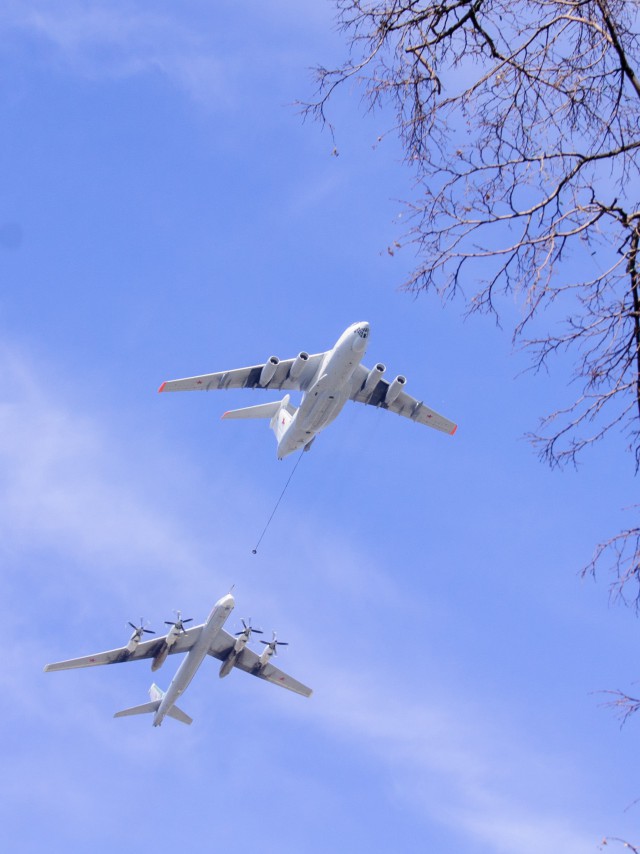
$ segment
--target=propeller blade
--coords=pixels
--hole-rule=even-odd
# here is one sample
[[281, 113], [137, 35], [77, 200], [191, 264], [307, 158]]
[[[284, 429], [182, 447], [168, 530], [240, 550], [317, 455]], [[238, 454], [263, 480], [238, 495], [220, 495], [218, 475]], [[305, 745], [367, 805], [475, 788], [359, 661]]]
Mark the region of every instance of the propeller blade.
[[180, 621], [184, 624], [185, 623], [192, 622], [193, 620], [193, 618], [190, 618], [186, 619]]
[[154, 630], [146, 629], [146, 628], [142, 630], [144, 631], [142, 632], [147, 633], [155, 634], [156, 633]]
[[135, 630], [137, 630], [139, 628], [132, 623], [133, 622], [128, 621], [128, 625], [134, 629]]
[[258, 629], [252, 628], [252, 632], [254, 633], [261, 634], [265, 633], [262, 630]]

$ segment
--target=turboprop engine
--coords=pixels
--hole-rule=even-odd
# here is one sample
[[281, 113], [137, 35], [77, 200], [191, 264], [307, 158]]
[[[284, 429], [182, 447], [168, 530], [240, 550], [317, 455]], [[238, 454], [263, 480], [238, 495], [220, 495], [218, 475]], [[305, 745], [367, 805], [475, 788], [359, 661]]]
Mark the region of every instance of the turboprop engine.
[[305, 365], [309, 358], [309, 354], [305, 351], [301, 351], [296, 357], [290, 369], [289, 374], [289, 379], [296, 379], [301, 373]]
[[278, 357], [272, 355], [262, 368], [259, 381], [260, 385], [264, 387], [268, 384], [273, 377], [280, 361]]
[[186, 634], [185, 624], [193, 621], [193, 618], [182, 619], [181, 610], [175, 611], [176, 616], [176, 620], [172, 621], [165, 621], [165, 625], [172, 626], [169, 631], [160, 650], [153, 659], [151, 668], [153, 672], [159, 669], [165, 661], [171, 648], [177, 641], [181, 634]]
[[128, 642], [126, 648], [129, 653], [133, 653], [136, 649], [140, 642], [144, 633], [156, 634], [155, 632], [145, 627], [143, 618], [141, 617], [139, 626], [134, 625], [133, 623], [129, 621], [128, 625], [135, 630], [130, 637]]
[[271, 657], [277, 654], [277, 647], [280, 646], [288, 645], [288, 642], [283, 642], [278, 640], [274, 630], [272, 633], [272, 640], [270, 641], [261, 640], [260, 643], [264, 644], [265, 648], [259, 658], [260, 667], [264, 667], [268, 664]]
[[222, 664], [218, 675], [222, 678], [228, 675], [234, 667], [235, 663], [247, 644], [252, 633], [263, 634], [262, 630], [252, 627], [250, 617], [248, 625], [243, 618], [241, 620], [243, 629], [235, 633], [235, 644]]
[[406, 376], [398, 375], [389, 386], [386, 393], [384, 401], [385, 404], [390, 404], [394, 402], [402, 390], [403, 387], [406, 383]]

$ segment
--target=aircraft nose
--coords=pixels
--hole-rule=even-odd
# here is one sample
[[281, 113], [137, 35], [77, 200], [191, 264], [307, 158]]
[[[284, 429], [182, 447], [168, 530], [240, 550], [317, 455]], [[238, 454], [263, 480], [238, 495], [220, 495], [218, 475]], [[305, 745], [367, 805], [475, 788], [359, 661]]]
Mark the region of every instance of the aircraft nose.
[[216, 604], [223, 607], [227, 607], [232, 610], [235, 606], [235, 602], [234, 598], [231, 593], [229, 593], [220, 599]]
[[368, 343], [370, 328], [368, 322], [361, 322], [355, 326], [352, 346], [354, 351], [361, 353], [365, 351]]

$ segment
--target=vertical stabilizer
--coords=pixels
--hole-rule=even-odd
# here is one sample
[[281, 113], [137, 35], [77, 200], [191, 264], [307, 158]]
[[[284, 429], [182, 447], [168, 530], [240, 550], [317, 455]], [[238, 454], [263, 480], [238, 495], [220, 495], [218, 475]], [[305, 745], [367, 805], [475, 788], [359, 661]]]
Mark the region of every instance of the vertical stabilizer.
[[270, 422], [270, 426], [276, 437], [277, 442], [280, 443], [282, 437], [286, 432], [297, 410], [294, 406], [290, 404], [290, 395], [287, 394], [282, 400], [277, 411], [273, 416]]
[[152, 702], [160, 702], [164, 697], [165, 692], [163, 692], [154, 682], [149, 689], [149, 695]]

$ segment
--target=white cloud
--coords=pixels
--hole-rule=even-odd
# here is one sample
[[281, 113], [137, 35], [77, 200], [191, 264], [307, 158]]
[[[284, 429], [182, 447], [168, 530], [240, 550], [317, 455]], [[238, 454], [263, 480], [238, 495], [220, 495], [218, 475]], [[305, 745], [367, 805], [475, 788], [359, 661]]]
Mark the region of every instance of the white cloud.
[[325, 666], [316, 676], [324, 692], [318, 691], [310, 712], [323, 728], [329, 728], [336, 737], [377, 755], [390, 769], [398, 795], [425, 818], [448, 826], [457, 836], [486, 844], [486, 850], [502, 854], [538, 854], [542, 851], [561, 851], [565, 854], [583, 854], [594, 846], [594, 838], [583, 830], [585, 815], [573, 820], [541, 802], [549, 791], [573, 791], [578, 800], [583, 777], [566, 770], [558, 757], [543, 756], [519, 744], [515, 732], [502, 732], [486, 720], [481, 705], [450, 694], [445, 698], [437, 679], [427, 687], [401, 692], [391, 682], [392, 674], [367, 664], [361, 668]]
[[[136, 579], [147, 582], [154, 574], [198, 578], [206, 572], [214, 577], [216, 572], [204, 567], [202, 554], [163, 501], [153, 494], [153, 471], [143, 484], [144, 471], [139, 465], [144, 443], [132, 441], [126, 453], [111, 439], [106, 426], [62, 403], [64, 382], [56, 382], [57, 392], [43, 379], [51, 370], [33, 364], [16, 349], [6, 345], [0, 351], [0, 368], [3, 378], [3, 395], [0, 401], [0, 537], [4, 548], [19, 556], [20, 550], [45, 548], [70, 557], [84, 568], [81, 575], [88, 577], [93, 566], [94, 585], [99, 577], [121, 593]], [[126, 570], [133, 571], [133, 578], [124, 576]], [[166, 461], [163, 465], [169, 471], [172, 466]]]
[[160, 73], [175, 82], [197, 100], [208, 103], [226, 104], [231, 101], [229, 73], [214, 44], [195, 27], [186, 26], [178, 17], [127, 4], [97, 3], [90, 4], [68, 1], [53, 5], [49, 3], [9, 4], [0, 18], [0, 27], [14, 38], [25, 37], [40, 42], [45, 49], [39, 53], [39, 60], [61, 64], [77, 73], [91, 78], [112, 77], [127, 77], [145, 73]]
[[[143, 3], [95, 2], [88, 4], [79, 0], [63, 0], [54, 4], [40, 0], [27, 3], [9, 0], [0, 13], [0, 32], [4, 32], [5, 51], [8, 43], [15, 52], [17, 40], [26, 39], [38, 43], [37, 62], [61, 66], [81, 76], [97, 79], [106, 77], [121, 78], [150, 73], [161, 74], [188, 93], [191, 98], [203, 105], [230, 108], [237, 105], [240, 76], [244, 74], [252, 80], [257, 66], [264, 68], [299, 58], [299, 50], [270, 45], [270, 40], [263, 40], [260, 47], [247, 51], [242, 29], [252, 23], [257, 28], [273, 27], [275, 32], [292, 31], [292, 42], [296, 44], [295, 30], [302, 29], [309, 35], [314, 32], [313, 23], [320, 13], [328, 25], [326, 9], [319, 13], [314, 4], [273, 3], [268, 11], [259, 6], [252, 10], [250, 19], [242, 19], [235, 8], [193, 3], [179, 9], [168, 4], [163, 8]], [[34, 52], [29, 51], [29, 63], [34, 62]]]

